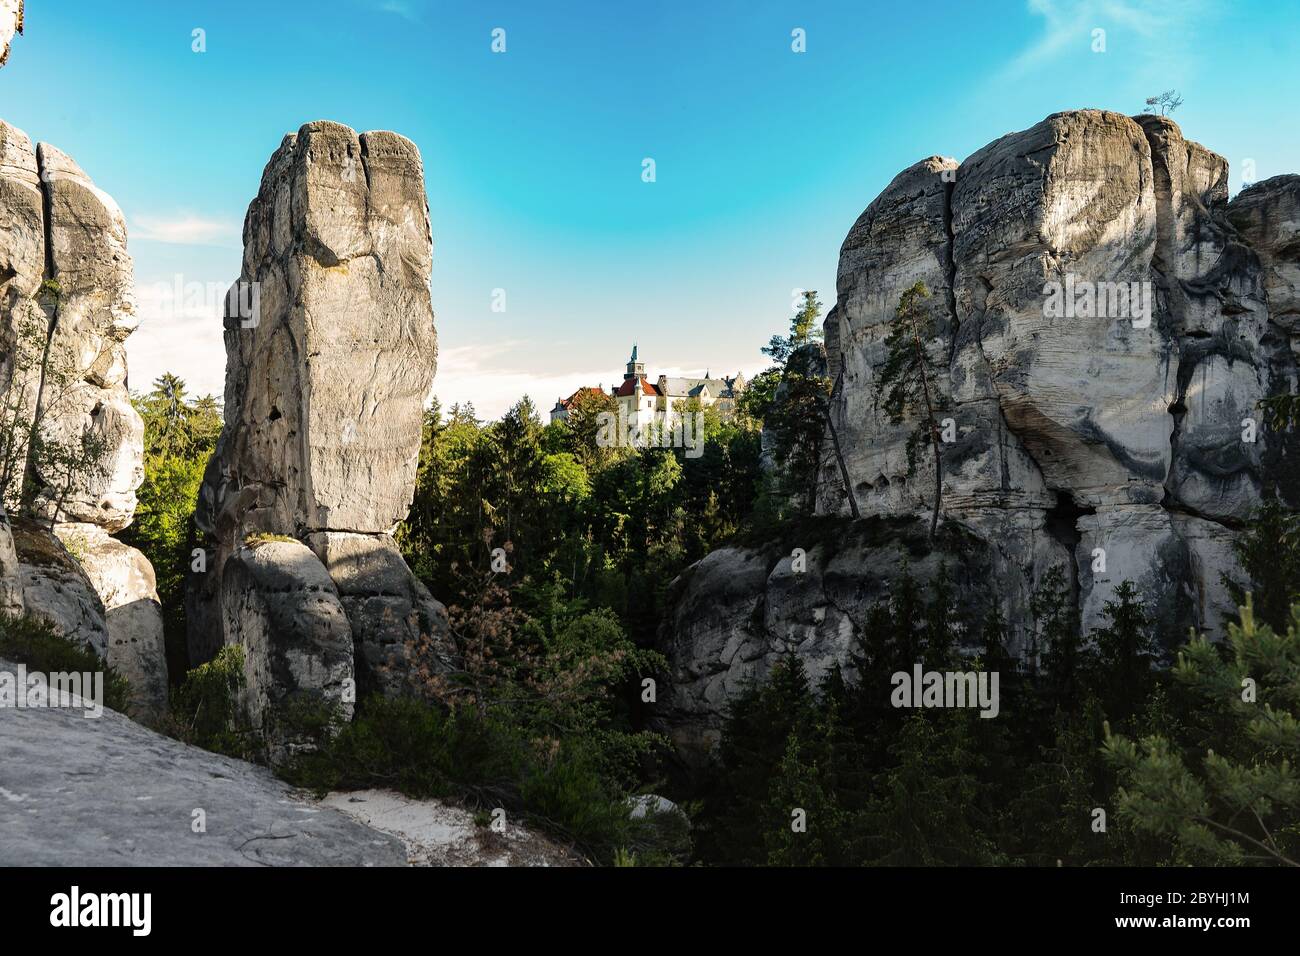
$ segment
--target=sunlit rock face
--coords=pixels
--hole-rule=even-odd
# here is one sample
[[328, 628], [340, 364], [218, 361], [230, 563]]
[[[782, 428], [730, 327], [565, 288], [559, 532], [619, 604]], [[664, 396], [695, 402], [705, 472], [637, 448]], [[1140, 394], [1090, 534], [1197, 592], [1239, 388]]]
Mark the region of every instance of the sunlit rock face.
[[0, 0], [0, 67], [4, 66], [8, 59], [11, 45], [15, 34], [21, 34], [23, 28], [24, 0]]
[[[1030, 597], [1054, 566], [1064, 571], [1085, 634], [1105, 623], [1104, 608], [1121, 582], [1131, 580], [1167, 642], [1181, 640], [1189, 626], [1219, 636], [1231, 604], [1221, 576], [1243, 578], [1232, 548], [1242, 523], [1270, 491], [1300, 503], [1295, 437], [1267, 429], [1257, 401], [1296, 388], [1300, 321], [1300, 177], [1284, 175], [1244, 190], [1229, 204], [1227, 161], [1188, 139], [1169, 118], [1086, 110], [1054, 114], [1030, 129], [1003, 136], [959, 163], [933, 156], [901, 172], [857, 219], [841, 247], [836, 302], [824, 321], [827, 367], [836, 388], [830, 412], [849, 482], [827, 444], [818, 484], [818, 514], [848, 517], [851, 493], [862, 515], [923, 519], [933, 503], [935, 478], [930, 450], [907, 456], [918, 415], [893, 425], [884, 413], [880, 382], [890, 324], [902, 293], [919, 280], [927, 286], [925, 349], [936, 372], [930, 384], [947, 430], [941, 449], [942, 523], [960, 527], [987, 546], [988, 574], [977, 585], [1001, 605], [1015, 650], [1025, 652], [1031, 637]], [[801, 614], [772, 584], [780, 554], [808, 545], [790, 540], [764, 558], [760, 550], [726, 554], [743, 597], [725, 606], [762, 606], [763, 618], [710, 614], [714, 555], [680, 581], [662, 639], [675, 664], [669, 714], [694, 715], [674, 725], [680, 737], [710, 726], [739, 678], [764, 675], [788, 643], [786, 631], [812, 628], [793, 643], [812, 669], [846, 658], [848, 629], [834, 612]], [[851, 581], [900, 571], [883, 544], [862, 553]], [[814, 590], [826, 583], [822, 569], [808, 571]]]
[[[292, 629], [299, 657], [317, 647], [330, 680], [283, 679], [279, 696], [306, 689], [338, 703], [349, 688], [384, 689], [401, 685], [408, 643], [445, 635], [446, 610], [418, 584], [387, 535], [405, 517], [414, 493], [423, 411], [436, 368], [436, 344], [430, 288], [432, 245], [421, 159], [414, 144], [393, 132], [358, 133], [337, 123], [314, 122], [287, 136], [268, 163], [244, 224], [244, 268], [227, 301], [225, 328], [227, 360], [224, 431], [206, 473], [196, 512], [205, 557], [190, 582], [187, 600], [190, 654], [195, 662], [209, 659], [222, 645], [238, 643], [269, 661], [283, 653], [275, 633], [265, 636], [249, 608], [278, 605], [264, 583], [300, 571], [335, 583], [332, 599], [348, 635], [347, 674], [337, 675], [335, 617], [318, 620], [304, 610]], [[247, 542], [257, 535], [283, 536], [304, 543], [278, 575], [240, 573], [238, 586], [227, 581], [231, 558], [248, 565]]]
[[[0, 604], [44, 618], [62, 632], [99, 653], [131, 684], [132, 717], [156, 720], [165, 708], [167, 683], [161, 616], [152, 567], [142, 553], [110, 537], [131, 523], [143, 474], [143, 423], [128, 397], [125, 340], [137, 326], [132, 269], [123, 214], [115, 202], [67, 155], [49, 144], [33, 146], [26, 133], [0, 121], [0, 376], [4, 441], [0, 453], [0, 483], [16, 529], [19, 585], [0, 586]], [[0, 574], [11, 564], [0, 540]]]

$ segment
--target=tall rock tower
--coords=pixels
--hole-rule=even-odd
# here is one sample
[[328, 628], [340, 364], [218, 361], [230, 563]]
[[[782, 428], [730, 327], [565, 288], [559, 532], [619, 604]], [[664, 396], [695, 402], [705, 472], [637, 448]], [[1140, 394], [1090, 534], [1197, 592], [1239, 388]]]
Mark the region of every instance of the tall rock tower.
[[131, 523], [143, 474], [143, 424], [128, 394], [125, 340], [136, 327], [132, 260], [127, 252], [125, 219], [115, 202], [68, 156], [46, 143], [34, 148], [25, 132], [0, 121], [0, 384], [0, 483], [13, 525], [14, 559], [5, 560], [10, 548], [0, 542], [0, 567], [17, 563], [19, 583], [0, 586], [0, 605], [48, 619], [58, 629], [101, 653], [131, 683], [136, 717], [157, 717], [166, 705], [167, 685], [161, 616], [152, 567], [142, 554], [109, 536]]
[[407, 645], [424, 638], [438, 643], [446, 631], [446, 611], [411, 574], [389, 535], [413, 500], [424, 406], [436, 369], [436, 342], [430, 290], [432, 243], [420, 154], [412, 142], [391, 132], [358, 133], [334, 122], [314, 122], [287, 136], [269, 162], [245, 220], [243, 273], [228, 297], [225, 322], [227, 359], [224, 430], [207, 470], [195, 513], [204, 553], [187, 592], [191, 662], [209, 660], [223, 645], [240, 644], [247, 654], [249, 715], [274, 745], [292, 746], [276, 724], [276, 714], [290, 698], [306, 694], [351, 709], [355, 691], [394, 691], [407, 685]]

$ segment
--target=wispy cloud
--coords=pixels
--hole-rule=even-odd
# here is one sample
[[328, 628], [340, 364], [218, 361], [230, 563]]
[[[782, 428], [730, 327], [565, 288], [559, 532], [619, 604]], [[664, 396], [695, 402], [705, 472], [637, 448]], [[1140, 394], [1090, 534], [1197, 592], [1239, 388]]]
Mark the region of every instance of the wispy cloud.
[[172, 217], [139, 216], [132, 219], [131, 240], [143, 240], [185, 245], [239, 246], [241, 241], [241, 231], [238, 225], [232, 221], [213, 219], [191, 214], [182, 214]]
[[386, 13], [398, 16], [413, 22], [420, 22], [420, 12], [414, 4], [408, 0], [378, 0], [371, 5], [378, 12]]
[[1209, 0], [1027, 0], [1028, 11], [1043, 20], [1043, 34], [1009, 63], [1004, 73], [1007, 77], [1020, 76], [1071, 52], [1089, 52], [1093, 29], [1120, 30], [1142, 37], [1147, 52], [1172, 52], [1187, 34], [1189, 25], [1208, 11], [1212, 4]]

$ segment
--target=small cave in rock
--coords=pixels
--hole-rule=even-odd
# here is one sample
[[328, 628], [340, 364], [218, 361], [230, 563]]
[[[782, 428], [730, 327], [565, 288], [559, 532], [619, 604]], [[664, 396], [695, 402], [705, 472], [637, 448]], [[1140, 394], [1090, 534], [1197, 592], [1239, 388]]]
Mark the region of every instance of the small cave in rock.
[[1081, 516], [1095, 514], [1095, 508], [1078, 505], [1071, 494], [1065, 491], [1057, 491], [1056, 505], [1047, 512], [1045, 528], [1049, 535], [1063, 545], [1073, 554], [1082, 537], [1078, 527], [1078, 521]]
[[278, 420], [283, 416], [277, 406], [273, 406], [267, 419], [268, 422], [273, 422]]

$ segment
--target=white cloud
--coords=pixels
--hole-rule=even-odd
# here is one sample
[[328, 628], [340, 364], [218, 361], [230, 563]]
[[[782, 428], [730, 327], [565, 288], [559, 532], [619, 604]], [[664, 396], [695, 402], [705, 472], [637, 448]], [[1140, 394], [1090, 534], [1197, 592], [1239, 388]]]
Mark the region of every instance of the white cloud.
[[140, 216], [133, 219], [130, 239], [135, 240], [145, 240], [184, 245], [210, 245], [230, 247], [238, 247], [241, 243], [241, 231], [237, 224], [229, 221], [212, 219], [190, 214], [182, 214], [171, 218]]
[[147, 390], [153, 380], [168, 371], [179, 376], [186, 382], [190, 395], [211, 393], [221, 397], [224, 389], [225, 355], [221, 316], [224, 290], [229, 283], [214, 282], [181, 284], [158, 282], [136, 284], [136, 296], [140, 326], [126, 341], [131, 388], [137, 391]]

